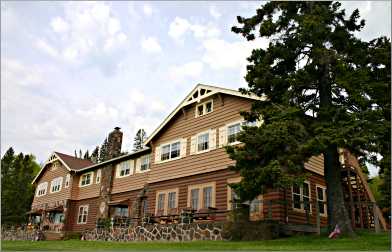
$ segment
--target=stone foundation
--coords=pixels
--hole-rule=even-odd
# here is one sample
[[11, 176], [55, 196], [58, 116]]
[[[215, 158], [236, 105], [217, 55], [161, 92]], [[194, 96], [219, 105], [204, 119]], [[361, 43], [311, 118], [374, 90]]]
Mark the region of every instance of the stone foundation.
[[102, 229], [96, 229], [83, 232], [82, 239], [87, 240], [118, 241], [184, 241], [207, 240], [223, 240], [222, 234], [223, 230], [223, 223], [208, 223], [203, 224], [193, 223], [191, 224], [151, 224], [142, 226], [138, 226], [126, 228]]
[[16, 228], [18, 229], [3, 229], [2, 232], [1, 236], [1, 240], [6, 240], [10, 241], [15, 240], [32, 240], [30, 241], [42, 240], [44, 239], [44, 235], [43, 235], [42, 231], [38, 230], [30, 230], [22, 229]]

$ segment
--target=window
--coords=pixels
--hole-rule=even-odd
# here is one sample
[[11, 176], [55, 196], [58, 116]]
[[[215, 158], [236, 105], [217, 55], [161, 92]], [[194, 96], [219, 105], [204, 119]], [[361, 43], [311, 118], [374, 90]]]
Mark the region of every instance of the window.
[[141, 158], [141, 165], [140, 169], [141, 171], [145, 171], [149, 169], [150, 167], [150, 155], [146, 155], [142, 157]]
[[65, 184], [65, 188], [68, 188], [69, 187], [70, 179], [70, 174], [68, 174], [66, 175]]
[[196, 108], [195, 117], [199, 117], [207, 114], [212, 112], [213, 110], [213, 101], [211, 100], [208, 101], [203, 103], [196, 106]]
[[324, 187], [317, 185], [316, 187], [317, 199], [317, 203], [319, 208], [319, 212], [321, 215], [325, 215], [327, 214], [326, 207], [326, 191], [325, 187]]
[[128, 217], [128, 206], [116, 206], [114, 209], [114, 216], [123, 217]]
[[61, 189], [63, 178], [64, 177], [58, 177], [54, 179], [51, 182], [51, 188], [50, 192], [52, 193], [59, 192]]
[[88, 211], [88, 205], [83, 205], [79, 207], [78, 218], [78, 224], [85, 224], [87, 223]]
[[117, 165], [117, 177], [123, 177], [131, 175], [133, 173], [132, 168], [132, 164], [133, 160], [127, 160], [122, 162]]
[[229, 145], [231, 143], [237, 142], [237, 138], [241, 130], [241, 124], [239, 123], [238, 123], [228, 126], [228, 132], [227, 137]]
[[96, 184], [100, 183], [101, 179], [101, 170], [100, 168], [97, 172], [96, 177]]
[[178, 192], [179, 192], [178, 188], [173, 188], [175, 189], [170, 189], [156, 192], [156, 208], [155, 213], [159, 215], [165, 215], [178, 214], [177, 209], [178, 203], [177, 205], [178, 199]]
[[310, 192], [310, 183], [308, 182], [304, 182], [300, 187], [296, 185], [295, 184], [292, 188], [293, 206], [294, 209], [302, 210], [306, 210], [310, 212], [311, 212], [311, 205], [310, 201], [311, 197]]
[[90, 185], [92, 182], [93, 172], [88, 172], [90, 173], [86, 173], [82, 175], [81, 176], [80, 181], [80, 185], [81, 187]]
[[191, 208], [196, 210], [199, 209], [199, 203], [198, 205], [199, 199], [199, 189], [192, 189], [191, 192], [191, 204], [190, 206]]
[[212, 187], [208, 186], [210, 187], [207, 187], [203, 188], [203, 208], [207, 208], [211, 207], [212, 203]]
[[215, 207], [215, 182], [211, 182], [211, 183], [202, 184], [189, 186], [188, 189], [188, 193], [187, 206], [195, 210], [204, 209], [204, 208]]
[[176, 141], [176, 142], [170, 144], [164, 145], [161, 148], [161, 161], [172, 159], [180, 157], [180, 148], [181, 146], [180, 141]]
[[176, 192], [169, 192], [168, 195], [168, 208], [171, 209], [176, 208]]
[[197, 139], [198, 143], [197, 148], [198, 148], [198, 152], [208, 150], [209, 148], [209, 133], [206, 133], [199, 135]]
[[165, 194], [164, 193], [160, 193], [158, 197], [158, 203], [157, 207], [158, 211], [164, 210], [164, 209]]
[[37, 197], [41, 196], [46, 195], [47, 185], [48, 187], [48, 182], [42, 182], [44, 183], [40, 183], [37, 188], [36, 192], [36, 196], [39, 196]]

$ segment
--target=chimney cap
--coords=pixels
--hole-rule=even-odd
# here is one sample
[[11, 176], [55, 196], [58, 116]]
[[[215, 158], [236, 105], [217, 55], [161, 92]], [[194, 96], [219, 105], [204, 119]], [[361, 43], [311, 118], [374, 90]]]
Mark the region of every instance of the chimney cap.
[[120, 130], [122, 128], [118, 127], [113, 128], [116, 130]]

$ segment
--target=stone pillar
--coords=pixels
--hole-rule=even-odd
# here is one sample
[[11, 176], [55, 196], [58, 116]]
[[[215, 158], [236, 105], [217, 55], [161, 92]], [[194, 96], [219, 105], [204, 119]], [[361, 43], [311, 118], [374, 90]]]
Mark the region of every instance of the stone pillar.
[[[109, 210], [108, 203], [110, 199], [113, 177], [115, 173], [115, 165], [109, 164], [101, 168], [101, 176], [100, 193], [100, 197], [98, 201], [98, 211], [97, 218], [109, 218]], [[109, 133], [108, 140], [108, 155], [109, 159], [117, 157], [121, 155], [121, 150], [123, 133], [121, 132], [119, 127], [115, 127], [113, 131]]]

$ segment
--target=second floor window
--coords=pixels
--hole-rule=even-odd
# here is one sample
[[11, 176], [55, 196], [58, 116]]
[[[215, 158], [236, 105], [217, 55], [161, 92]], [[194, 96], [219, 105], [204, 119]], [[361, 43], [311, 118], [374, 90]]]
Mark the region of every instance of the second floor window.
[[100, 168], [97, 172], [96, 177], [96, 184], [100, 183], [101, 179], [101, 170]]
[[241, 129], [241, 124], [239, 123], [238, 123], [228, 126], [227, 131], [228, 129], [227, 135], [227, 139], [229, 144], [232, 143], [237, 142], [237, 138], [239, 133], [240, 133]]
[[59, 177], [54, 179], [51, 181], [51, 187], [50, 191], [51, 193], [58, 192], [61, 190], [62, 185], [63, 177]]
[[178, 141], [173, 143], [164, 145], [161, 148], [161, 161], [172, 159], [179, 157], [180, 157], [180, 141]]
[[131, 169], [131, 162], [133, 162], [133, 160], [126, 160], [128, 161], [124, 161], [117, 165], [117, 177], [124, 177], [129, 175], [134, 172]]
[[81, 175], [80, 182], [80, 186], [86, 186], [92, 184], [92, 180], [93, 174], [94, 173], [91, 172]]
[[44, 183], [40, 183], [37, 188], [36, 196], [42, 196], [46, 194], [47, 186], [48, 186], [48, 182], [42, 182]]
[[213, 110], [213, 101], [211, 100], [206, 102], [205, 102], [196, 106], [196, 114], [195, 112], [196, 117], [199, 117], [207, 114], [212, 112]]
[[209, 148], [209, 133], [205, 133], [200, 135], [199, 135], [197, 139], [197, 148], [198, 152], [201, 151], [208, 150]]
[[66, 175], [65, 184], [65, 188], [68, 188], [70, 183], [70, 174], [68, 174]]
[[145, 171], [149, 169], [150, 167], [150, 155], [146, 155], [142, 157], [141, 158], [141, 164], [140, 169], [141, 171]]

